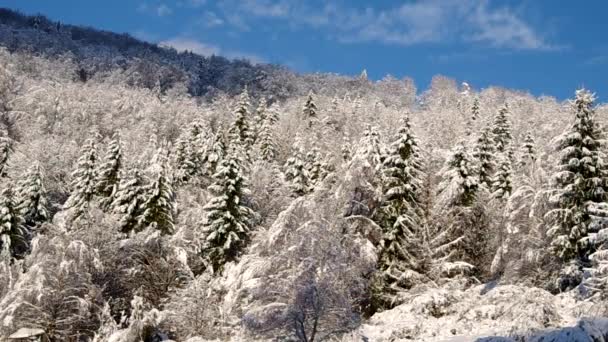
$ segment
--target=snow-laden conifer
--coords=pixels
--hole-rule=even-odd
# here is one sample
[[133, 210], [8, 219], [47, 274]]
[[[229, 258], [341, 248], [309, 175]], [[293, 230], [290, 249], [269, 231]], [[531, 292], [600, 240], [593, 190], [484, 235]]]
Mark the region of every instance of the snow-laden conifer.
[[524, 138], [523, 144], [521, 145], [519, 165], [523, 167], [531, 164], [535, 162], [537, 158], [535, 142], [531, 132], [527, 132]]
[[492, 134], [489, 127], [485, 127], [481, 132], [475, 147], [474, 156], [477, 160], [478, 164], [479, 181], [480, 185], [486, 186], [490, 190], [492, 186], [492, 179], [495, 168], [495, 151], [494, 142], [492, 139]]
[[88, 208], [96, 192], [97, 176], [96, 167], [98, 162], [97, 149], [94, 138], [90, 138], [85, 143], [82, 149], [80, 158], [79, 158], [76, 169], [72, 174], [73, 179], [72, 184], [72, 192], [65, 204], [64, 208], [73, 210], [72, 218], [75, 219], [81, 216]]
[[317, 107], [315, 103], [313, 91], [311, 90], [308, 95], [306, 102], [303, 108], [303, 111], [304, 119], [309, 120], [311, 120], [317, 117]]
[[311, 184], [310, 175], [301, 149], [296, 142], [293, 154], [287, 161], [284, 166], [284, 177], [286, 182], [293, 193], [297, 196], [301, 196], [310, 192], [311, 188]]
[[21, 216], [16, 205], [13, 192], [7, 188], [2, 191], [0, 195], [0, 260], [6, 258], [22, 256], [27, 251], [28, 241], [28, 234], [26, 229], [24, 228]]
[[230, 128], [229, 132], [231, 139], [239, 143], [243, 146], [247, 148], [251, 147], [253, 144], [253, 134], [250, 123], [250, 117], [249, 108], [251, 106], [247, 89], [245, 89], [240, 96], [235, 111], [235, 120]]
[[368, 125], [365, 130], [362, 137], [358, 147], [356, 153], [360, 155], [374, 168], [379, 167], [383, 160], [384, 148], [379, 135], [377, 128], [370, 125]]
[[120, 173], [122, 166], [122, 148], [119, 134], [116, 134], [110, 142], [103, 160], [97, 170], [96, 192], [101, 198], [101, 204], [104, 209], [108, 209], [113, 200], [113, 197], [120, 181]]
[[172, 234], [174, 231], [174, 205], [175, 197], [173, 191], [172, 182], [168, 168], [168, 164], [166, 160], [165, 153], [161, 147], [158, 153], [159, 156], [156, 162], [155, 168], [155, 173], [152, 182], [146, 190], [145, 199], [141, 207], [142, 214], [138, 219], [139, 230], [152, 225], [158, 230], [163, 234]]
[[238, 158], [234, 154], [236, 150], [232, 150], [219, 164], [213, 183], [209, 188], [214, 197], [204, 206], [205, 214], [203, 228], [206, 235], [202, 250], [203, 255], [209, 262], [213, 272], [221, 272], [225, 263], [236, 259], [249, 239], [250, 224], [253, 217], [253, 211], [244, 204], [244, 197], [248, 192], [246, 184], [247, 180], [242, 173]]
[[600, 204], [605, 202], [607, 198], [606, 192], [608, 183], [606, 172], [605, 155], [603, 151], [605, 142], [603, 133], [596, 121], [594, 107], [594, 95], [585, 89], [576, 90], [576, 97], [572, 103], [575, 114], [574, 123], [557, 141], [557, 149], [559, 153], [558, 172], [554, 175], [555, 187], [551, 200], [556, 207], [546, 215], [554, 223], [547, 233], [552, 240], [552, 250], [565, 261], [575, 260], [583, 264], [587, 263], [590, 255], [594, 252], [595, 248], [588, 238], [590, 233], [596, 233], [599, 228], [598, 219], [608, 216], [608, 210], [598, 210]]
[[512, 178], [512, 171], [511, 162], [509, 158], [503, 154], [499, 159], [498, 168], [494, 180], [492, 190], [493, 190], [492, 197], [506, 200], [509, 198], [513, 189]]
[[438, 203], [438, 209], [448, 209], [455, 206], [467, 207], [472, 205], [476, 198], [479, 187], [479, 182], [472, 157], [462, 141], [455, 146], [441, 173], [442, 180], [439, 186]]
[[6, 177], [7, 175], [8, 160], [10, 155], [13, 151], [13, 143], [11, 138], [5, 137], [0, 137], [0, 177]]
[[277, 147], [275, 143], [275, 138], [271, 120], [267, 116], [262, 122], [259, 134], [259, 145], [261, 158], [265, 161], [270, 162], [274, 161], [276, 157], [277, 151]]
[[44, 184], [44, 175], [39, 163], [37, 161], [27, 172], [23, 179], [18, 182], [17, 192], [16, 194], [18, 199], [17, 208], [26, 225], [31, 226], [47, 221], [50, 217], [48, 209], [47, 194]]
[[125, 177], [122, 178], [112, 204], [112, 211], [120, 217], [119, 221], [121, 232], [126, 233], [137, 229], [138, 219], [142, 212], [142, 207], [147, 198], [146, 195], [147, 184], [145, 179], [140, 171], [136, 169], [129, 170]]
[[496, 150], [501, 153], [505, 152], [512, 139], [511, 130], [511, 126], [509, 120], [509, 110], [507, 105], [505, 104], [499, 111], [497, 115], [495, 116], [492, 128], [493, 138], [494, 138]]

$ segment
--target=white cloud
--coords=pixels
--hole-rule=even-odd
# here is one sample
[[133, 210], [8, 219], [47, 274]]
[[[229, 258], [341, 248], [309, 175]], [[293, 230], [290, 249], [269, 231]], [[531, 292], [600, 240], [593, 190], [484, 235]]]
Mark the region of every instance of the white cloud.
[[219, 55], [231, 59], [246, 59], [254, 64], [265, 63], [264, 59], [257, 55], [244, 52], [229, 50], [224, 50], [217, 46], [204, 43], [194, 39], [178, 37], [159, 42], [158, 45], [162, 47], [168, 47], [173, 48], [179, 52], [190, 51], [204, 56]]
[[268, 19], [284, 21], [292, 27], [311, 28], [328, 31], [332, 37], [336, 37], [339, 41], [351, 43], [372, 41], [405, 46], [422, 43], [459, 42], [470, 42], [498, 48], [529, 50], [543, 50], [556, 49], [533, 26], [525, 21], [517, 11], [508, 7], [492, 7], [488, 0], [419, 0], [407, 2], [389, 9], [363, 8], [348, 7], [338, 2], [327, 3], [322, 7], [312, 7], [309, 2], [302, 0], [222, 0], [220, 6], [229, 24], [240, 30], [249, 30], [251, 19]]
[[209, 28], [214, 27], [220, 26], [224, 24], [224, 20], [219, 17], [218, 16], [215, 12], [209, 11], [205, 11], [202, 18], [198, 21], [204, 26]]
[[173, 11], [172, 10], [171, 8], [164, 4], [160, 4], [156, 9], [156, 14], [161, 17], [171, 15]]

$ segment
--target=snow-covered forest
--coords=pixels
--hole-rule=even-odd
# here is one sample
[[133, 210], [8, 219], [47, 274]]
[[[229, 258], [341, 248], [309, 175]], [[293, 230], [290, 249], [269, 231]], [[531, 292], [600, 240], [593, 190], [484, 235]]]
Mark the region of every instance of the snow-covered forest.
[[[276, 70], [263, 81], [214, 87], [210, 92], [193, 91], [192, 74], [184, 73], [167, 84], [161, 76], [171, 64], [126, 58], [120, 66], [97, 61], [95, 74], [83, 78], [83, 57], [68, 51], [60, 56], [18, 46], [0, 48], [0, 340], [22, 328], [41, 329], [51, 341], [369, 341], [463, 341], [492, 336], [499, 341], [606, 341], [608, 333], [608, 261], [608, 172], [605, 135], [607, 107], [596, 103], [594, 91], [574, 88], [568, 101], [496, 87], [481, 88], [438, 75], [427, 90], [417, 90], [412, 79], [369, 81], [365, 72], [353, 78], [329, 74], [299, 75], [273, 66], [247, 66]], [[43, 29], [2, 25], [3, 33], [44, 40]]]

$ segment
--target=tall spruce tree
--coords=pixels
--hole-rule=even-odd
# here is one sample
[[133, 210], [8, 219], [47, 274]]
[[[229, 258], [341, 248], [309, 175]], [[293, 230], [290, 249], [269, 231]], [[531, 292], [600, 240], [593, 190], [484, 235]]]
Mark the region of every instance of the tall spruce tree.
[[594, 95], [586, 90], [582, 89], [576, 91], [576, 97], [572, 102], [575, 113], [575, 119], [572, 127], [558, 139], [557, 149], [560, 154], [558, 170], [554, 177], [556, 187], [551, 199], [556, 208], [547, 214], [553, 221], [553, 226], [546, 232], [552, 240], [552, 250], [565, 261], [573, 260], [582, 265], [588, 264], [590, 255], [595, 252], [595, 246], [589, 242], [589, 235], [597, 232], [600, 226], [598, 222], [599, 218], [607, 216], [605, 210], [595, 210], [608, 199], [606, 193], [608, 182], [603, 149], [605, 144], [604, 135], [596, 121], [594, 107]]
[[137, 229], [138, 223], [138, 219], [141, 215], [143, 205], [146, 200], [146, 193], [147, 185], [143, 176], [139, 170], [134, 169], [129, 171], [126, 176], [127, 177], [122, 178], [112, 204], [112, 211], [120, 216], [120, 228], [123, 233], [128, 233]]
[[94, 138], [90, 138], [85, 142], [76, 169], [72, 174], [73, 178], [72, 185], [72, 192], [64, 206], [65, 209], [73, 209], [72, 219], [76, 219], [86, 212], [95, 194], [97, 179], [96, 165], [98, 161], [96, 144]]
[[479, 182], [474, 165], [472, 157], [467, 150], [463, 142], [461, 142], [453, 149], [452, 153], [441, 172], [442, 180], [439, 186], [439, 192], [438, 203], [439, 209], [448, 209], [456, 206], [465, 207], [469, 207], [473, 205], [476, 199], [479, 188]]
[[187, 183], [198, 171], [198, 167], [193, 157], [194, 152], [192, 148], [193, 147], [191, 143], [188, 138], [181, 136], [177, 141], [175, 147], [174, 159], [175, 169], [175, 183], [180, 184]]
[[267, 116], [263, 121], [260, 131], [259, 140], [259, 145], [261, 158], [265, 161], [270, 162], [274, 161], [276, 157], [276, 146], [274, 137], [274, 133], [271, 120]]
[[503, 154], [501, 157], [496, 175], [494, 179], [493, 186], [492, 191], [493, 189], [492, 197], [506, 200], [510, 197], [512, 190], [512, 171], [511, 162], [509, 158]]
[[479, 182], [481, 186], [486, 186], [488, 190], [492, 189], [493, 180], [492, 179], [495, 167], [495, 162], [494, 164], [495, 157], [494, 153], [495, 153], [494, 141], [492, 139], [492, 134], [490, 128], [487, 127], [482, 130], [475, 146], [474, 157], [477, 159], [479, 167]]
[[249, 239], [250, 224], [254, 214], [252, 210], [245, 205], [244, 197], [248, 192], [246, 185], [246, 179], [242, 173], [238, 158], [234, 154], [234, 150], [221, 161], [216, 173], [213, 177], [215, 182], [208, 188], [214, 196], [204, 207], [206, 213], [203, 224], [203, 228], [206, 234], [202, 252], [210, 264], [214, 273], [221, 272], [225, 263], [236, 259]]
[[523, 143], [521, 147], [519, 164], [523, 167], [535, 162], [537, 157], [536, 152], [535, 142], [530, 132], [526, 132]]
[[217, 172], [217, 168], [221, 161], [226, 155], [226, 143], [225, 139], [224, 134], [219, 128], [215, 135], [212, 139], [212, 143], [205, 156], [203, 160], [203, 164], [205, 168], [206, 174], [211, 177]]
[[495, 145], [498, 152], [502, 153], [506, 151], [508, 146], [512, 139], [511, 132], [511, 127], [508, 116], [509, 112], [508, 106], [505, 104], [499, 111], [497, 115], [495, 116], [492, 129], [492, 132], [494, 136]]
[[311, 189], [310, 176], [300, 148], [299, 146], [295, 146], [293, 155], [287, 161], [284, 167], [285, 171], [284, 175], [286, 183], [293, 193], [297, 196], [301, 196], [309, 193]]
[[174, 217], [173, 219], [175, 197], [173, 191], [172, 183], [165, 155], [165, 151], [161, 148], [158, 153], [159, 157], [157, 159], [155, 167], [155, 177], [146, 192], [146, 197], [144, 202], [141, 207], [142, 213], [138, 220], [139, 229], [152, 225], [163, 234], [172, 234], [174, 231]]
[[313, 119], [317, 118], [317, 107], [314, 101], [314, 98], [312, 90], [309, 93], [305, 104], [303, 110], [304, 119], [308, 120], [312, 120], [310, 121], [311, 123]]
[[384, 156], [383, 146], [381, 141], [380, 136], [376, 128], [370, 125], [368, 125], [365, 130], [356, 153], [362, 156], [372, 167], [376, 168], [382, 163]]
[[247, 149], [253, 145], [254, 141], [253, 133], [251, 129], [249, 108], [251, 106], [247, 89], [245, 89], [241, 94], [235, 110], [235, 120], [230, 128], [229, 133], [231, 137]]
[[110, 142], [103, 161], [97, 171], [96, 193], [102, 198], [100, 202], [102, 207], [107, 210], [110, 206], [113, 200], [113, 196], [116, 191], [120, 181], [120, 173], [122, 166], [122, 149], [119, 134], [115, 134], [113, 138]]
[[478, 98], [475, 98], [472, 105], [471, 110], [471, 120], [474, 122], [480, 119], [480, 106]]
[[0, 195], [0, 259], [4, 258], [19, 257], [23, 256], [27, 252], [29, 239], [28, 235], [28, 231], [24, 228], [22, 220], [15, 202], [13, 192], [9, 189], [4, 189]]
[[16, 194], [18, 198], [17, 208], [26, 225], [31, 227], [48, 220], [50, 216], [48, 209], [47, 194], [44, 184], [44, 176], [40, 165], [37, 161], [27, 172], [24, 178], [18, 182], [17, 192]]
[[10, 155], [13, 151], [13, 146], [12, 139], [5, 137], [0, 137], [0, 178], [7, 177], [7, 173], [8, 161]]

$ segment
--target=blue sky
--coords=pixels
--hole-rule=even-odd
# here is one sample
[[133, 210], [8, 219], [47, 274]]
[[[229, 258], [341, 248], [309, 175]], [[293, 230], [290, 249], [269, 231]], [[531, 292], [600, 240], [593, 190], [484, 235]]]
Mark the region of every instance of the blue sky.
[[229, 57], [245, 57], [258, 61], [283, 64], [302, 72], [318, 71], [354, 75], [366, 68], [371, 78], [378, 79], [387, 74], [412, 77], [420, 89], [426, 88], [433, 74], [441, 74], [467, 82], [476, 88], [497, 85], [529, 91], [536, 95], [547, 94], [563, 99], [571, 96], [576, 88], [584, 86], [596, 92], [600, 102], [608, 102], [608, 0], [573, 1], [533, 0], [506, 1], [480, 0], [332, 0], [106, 0], [102, 1], [62, 0], [4, 0], [1, 5], [30, 14], [41, 13], [66, 23], [85, 25], [118, 32], [127, 32], [139, 38], [205, 54], [217, 54]]

